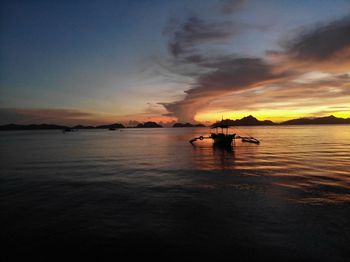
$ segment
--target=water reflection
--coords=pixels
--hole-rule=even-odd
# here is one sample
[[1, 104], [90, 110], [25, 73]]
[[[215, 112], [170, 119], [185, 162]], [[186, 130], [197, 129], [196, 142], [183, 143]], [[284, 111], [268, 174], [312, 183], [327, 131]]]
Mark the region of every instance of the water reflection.
[[[21, 172], [31, 177], [35, 175], [42, 176], [49, 174], [56, 177], [63, 177], [71, 179], [107, 179], [104, 174], [109, 174], [108, 178], [123, 182], [150, 184], [157, 184], [156, 177], [164, 184], [176, 181], [181, 184], [184, 180], [177, 180], [180, 176], [195, 182], [201, 172], [211, 172], [217, 176], [239, 177], [246, 176], [255, 176], [248, 183], [262, 186], [269, 185], [277, 190], [288, 192], [289, 198], [300, 201], [318, 201], [349, 202], [350, 178], [349, 168], [350, 164], [350, 126], [317, 126], [299, 127], [291, 126], [289, 127], [240, 127], [233, 131], [238, 134], [246, 134], [256, 137], [261, 141], [260, 145], [244, 143], [236, 139], [232, 150], [213, 148], [212, 140], [203, 140], [193, 146], [188, 142], [191, 138], [210, 134], [208, 128], [158, 129], [127, 129], [122, 132], [84, 131], [75, 132], [64, 135], [58, 132], [31, 132], [3, 133], [0, 150], [3, 173], [17, 172], [19, 177], [25, 176]], [[233, 183], [244, 183], [237, 179]], [[217, 183], [213, 180], [207, 183]]]
[[202, 146], [193, 145], [193, 151], [191, 155], [192, 160], [194, 165], [196, 169], [203, 170], [230, 170], [235, 168], [235, 147], [223, 147], [212, 145], [205, 144], [205, 146], [201, 145]]
[[[52, 245], [70, 242], [72, 246], [89, 241], [93, 244], [113, 243], [113, 250], [122, 244], [132, 243], [132, 250], [136, 250], [134, 243], [138, 241], [143, 246], [147, 243], [159, 250], [162, 243], [187, 245], [190, 251], [198, 242], [198, 254], [210, 248], [219, 254], [230, 249], [235, 254], [238, 249], [261, 260], [261, 253], [280, 260], [296, 256], [294, 260], [298, 260], [301, 253], [311, 260], [334, 260], [335, 254], [346, 262], [348, 246], [350, 189], [350, 126], [317, 127], [270, 127], [242, 128], [245, 133], [261, 139], [260, 145], [242, 143], [236, 140], [232, 151], [212, 147], [212, 141], [204, 141], [193, 147], [188, 142], [191, 138], [209, 133], [207, 129], [163, 129], [147, 130], [127, 129], [122, 132], [96, 131], [80, 131], [63, 135], [57, 132], [40, 132], [4, 133], [0, 138], [2, 217], [2, 233], [9, 242], [29, 247], [36, 242], [41, 247], [50, 240]], [[185, 253], [180, 249], [171, 249], [171, 255]]]
[[[246, 143], [236, 140], [231, 151], [212, 147], [210, 141], [198, 143], [189, 154], [190, 161], [188, 165], [193, 165], [197, 170], [226, 171], [231, 170], [230, 176], [252, 175], [261, 177], [251, 183], [266, 181], [289, 200], [310, 204], [321, 203], [329, 203], [350, 202], [350, 175], [348, 167], [350, 166], [350, 138], [349, 133], [345, 132], [346, 128], [350, 133], [350, 126], [312, 126], [310, 127], [293, 127], [245, 128], [243, 132], [249, 132], [260, 139], [262, 143], [258, 145]], [[198, 131], [194, 131], [197, 136]]]

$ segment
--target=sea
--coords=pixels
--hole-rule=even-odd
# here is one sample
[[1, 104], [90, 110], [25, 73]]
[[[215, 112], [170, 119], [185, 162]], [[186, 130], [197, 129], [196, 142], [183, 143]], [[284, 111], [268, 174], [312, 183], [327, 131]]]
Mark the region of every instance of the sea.
[[192, 145], [188, 141], [194, 137], [210, 135], [210, 128], [131, 128], [115, 130], [83, 130], [63, 133], [59, 130], [39, 131], [0, 131], [0, 207], [1, 227], [2, 257], [12, 258], [19, 255], [49, 256], [60, 255], [73, 251], [77, 254], [114, 254], [116, 258], [139, 255], [168, 260], [186, 258], [246, 261], [259, 261], [265, 259], [280, 261], [349, 261], [350, 255], [350, 125], [309, 125], [297, 126], [238, 127], [229, 131], [242, 136], [252, 136], [260, 140], [260, 144], [245, 143], [236, 139], [231, 150], [214, 148], [210, 139], [198, 140]]

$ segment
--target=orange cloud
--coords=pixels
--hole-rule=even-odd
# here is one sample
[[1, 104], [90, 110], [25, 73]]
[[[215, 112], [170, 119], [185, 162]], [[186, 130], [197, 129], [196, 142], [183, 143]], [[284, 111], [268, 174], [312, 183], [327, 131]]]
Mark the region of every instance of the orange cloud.
[[[192, 73], [194, 82], [186, 92], [183, 99], [170, 103], [162, 103], [168, 112], [166, 115], [178, 118], [181, 121], [193, 121], [198, 113], [210, 109], [226, 110], [262, 108], [269, 109], [273, 108], [280, 109], [291, 107], [295, 108], [315, 106], [315, 110], [321, 105], [327, 104], [331, 105], [348, 100], [350, 96], [349, 92], [350, 44], [350, 17], [346, 17], [327, 25], [319, 26], [303, 32], [298, 36], [286, 43], [282, 51], [268, 51], [265, 58], [238, 57], [233, 55], [223, 56], [206, 56], [202, 54], [200, 49], [196, 49], [195, 42], [191, 43], [191, 52], [181, 52], [182, 57], [174, 56], [176, 63], [192, 65], [198, 72]], [[300, 82], [301, 76], [314, 71], [325, 73], [326, 77], [305, 83]]]
[[94, 112], [90, 112], [74, 109], [68, 109], [28, 108], [24, 109], [20, 108], [0, 108], [0, 117], [1, 121], [0, 124], [7, 124], [11, 123], [22, 124], [31, 124], [50, 123], [68, 125], [70, 126], [79, 124], [88, 125], [96, 125], [120, 122], [128, 125], [130, 120], [140, 122], [152, 121], [156, 122], [171, 123], [176, 119], [162, 115], [158, 112], [160, 111], [148, 112], [142, 114], [126, 115], [121, 116], [113, 114]]

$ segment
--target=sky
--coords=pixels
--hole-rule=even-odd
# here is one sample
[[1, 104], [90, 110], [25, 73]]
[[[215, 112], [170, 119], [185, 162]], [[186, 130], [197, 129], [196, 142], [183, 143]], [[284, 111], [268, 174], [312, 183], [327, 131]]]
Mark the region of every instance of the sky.
[[0, 18], [0, 124], [17, 123], [96, 124], [120, 122], [132, 125], [138, 122], [151, 121], [166, 123], [175, 121], [188, 122], [212, 122], [223, 117], [234, 119], [252, 115], [262, 120], [268, 119], [278, 122], [294, 118], [327, 116], [332, 114], [338, 117], [350, 117], [350, 0], [200, 0], [126, 0], [59, 0], [9, 0], [1, 1]]

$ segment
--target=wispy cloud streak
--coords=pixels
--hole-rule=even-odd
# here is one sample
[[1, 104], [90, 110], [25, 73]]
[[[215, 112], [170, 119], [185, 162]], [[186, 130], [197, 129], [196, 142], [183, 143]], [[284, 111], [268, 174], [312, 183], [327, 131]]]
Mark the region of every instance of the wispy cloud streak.
[[170, 38], [168, 43], [168, 47], [170, 54], [177, 58], [181, 56], [188, 55], [192, 54], [196, 52], [200, 45], [215, 41], [220, 41], [228, 39], [237, 33], [238, 28], [235, 28], [234, 24], [228, 21], [218, 22], [208, 22], [201, 19], [195, 16], [191, 16], [184, 23], [179, 23], [175, 20], [171, 20], [166, 28], [164, 29], [163, 34], [169, 36]]

